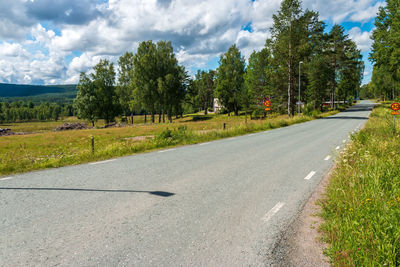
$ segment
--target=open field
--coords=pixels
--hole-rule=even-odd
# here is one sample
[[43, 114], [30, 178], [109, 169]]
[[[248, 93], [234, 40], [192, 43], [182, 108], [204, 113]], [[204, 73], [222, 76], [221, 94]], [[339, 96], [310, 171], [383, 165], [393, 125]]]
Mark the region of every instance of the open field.
[[368, 122], [363, 130], [352, 137], [352, 142], [339, 159], [325, 198], [321, 203], [322, 209], [322, 216], [325, 222], [322, 228], [325, 240], [331, 244], [327, 252], [335, 266], [400, 266], [400, 144], [399, 140], [400, 136], [399, 118], [397, 117], [397, 128], [395, 134], [393, 130], [393, 117], [390, 113], [389, 105], [384, 104], [375, 108]]
[[[77, 130], [58, 132], [48, 132], [0, 137], [0, 175], [4, 175], [19, 172], [24, 172], [33, 170], [77, 164], [97, 160], [102, 160], [125, 155], [153, 150], [158, 148], [198, 143], [228, 137], [277, 128], [311, 120], [318, 117], [298, 116], [290, 118], [284, 115], [264, 120], [252, 120], [245, 123], [244, 116], [210, 115], [206, 116], [192, 115], [175, 121], [171, 124], [166, 123], [158, 124], [137, 124], [133, 126], [117, 128]], [[64, 122], [26, 123], [14, 124], [10, 127], [15, 131], [46, 131], [64, 123]], [[91, 144], [91, 135], [95, 141], [95, 153], [92, 155]], [[317, 116], [319, 117], [332, 115], [338, 112], [328, 112]], [[222, 129], [222, 124], [226, 122], [226, 130]], [[140, 122], [140, 117], [135, 119]], [[69, 121], [75, 121], [71, 117]]]

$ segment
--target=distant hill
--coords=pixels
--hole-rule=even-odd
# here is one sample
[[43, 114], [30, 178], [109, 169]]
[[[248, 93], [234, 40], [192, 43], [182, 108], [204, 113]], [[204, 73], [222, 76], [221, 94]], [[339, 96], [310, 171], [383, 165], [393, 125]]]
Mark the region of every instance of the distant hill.
[[13, 101], [20, 100], [38, 102], [59, 102], [57, 103], [71, 102], [76, 97], [77, 91], [76, 85], [45, 85], [47, 86], [39, 85], [24, 85], [10, 84], [0, 83], [0, 101]]

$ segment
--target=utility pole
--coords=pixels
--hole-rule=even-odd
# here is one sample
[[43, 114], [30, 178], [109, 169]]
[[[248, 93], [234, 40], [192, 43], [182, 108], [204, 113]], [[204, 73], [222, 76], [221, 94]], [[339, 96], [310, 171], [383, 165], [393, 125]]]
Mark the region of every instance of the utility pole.
[[303, 61], [300, 61], [299, 64], [299, 87], [298, 94], [299, 92], [298, 99], [298, 115], [300, 115], [301, 111], [301, 99], [300, 101], [301, 96], [300, 91], [301, 93], [301, 64], [303, 64]]

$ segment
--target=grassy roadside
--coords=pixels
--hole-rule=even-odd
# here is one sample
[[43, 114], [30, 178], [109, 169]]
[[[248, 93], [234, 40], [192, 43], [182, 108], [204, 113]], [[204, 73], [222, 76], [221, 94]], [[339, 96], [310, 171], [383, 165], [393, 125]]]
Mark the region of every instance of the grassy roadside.
[[[0, 176], [41, 169], [71, 165], [93, 161], [102, 160], [142, 152], [151, 151], [156, 149], [197, 143], [273, 129], [332, 115], [338, 112], [330, 111], [314, 117], [304, 116], [296, 116], [292, 118], [283, 115], [268, 119], [244, 122], [244, 117], [229, 116], [224, 115], [203, 117], [195, 116], [187, 117], [171, 124], [149, 124], [130, 127], [99, 129], [77, 130], [58, 132], [50, 132], [0, 137]], [[92, 155], [91, 144], [91, 135], [95, 141], [95, 153]], [[226, 123], [226, 129], [222, 130], [222, 123]], [[31, 127], [40, 127], [36, 125]]]
[[[397, 133], [393, 132], [392, 122], [393, 118], [390, 114], [389, 105], [379, 105], [374, 109], [368, 122], [363, 130], [352, 137], [352, 142], [339, 158], [324, 199], [320, 203], [322, 210], [321, 215], [325, 222], [321, 227], [325, 241], [331, 244], [327, 252], [334, 266], [400, 266], [400, 260], [400, 128], [397, 127]], [[400, 121], [397, 117], [397, 126], [399, 126]]]

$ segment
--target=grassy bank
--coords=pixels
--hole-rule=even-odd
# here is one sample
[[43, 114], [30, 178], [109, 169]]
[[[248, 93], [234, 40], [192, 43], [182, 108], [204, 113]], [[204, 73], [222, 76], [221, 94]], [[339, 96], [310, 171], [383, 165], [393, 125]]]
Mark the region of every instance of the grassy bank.
[[[368, 122], [363, 130], [352, 137], [352, 142], [340, 157], [327, 190], [326, 198], [320, 203], [322, 207], [322, 216], [325, 221], [321, 228], [323, 232], [325, 240], [331, 244], [327, 252], [335, 266], [400, 266], [400, 260], [400, 127], [397, 127], [397, 133], [393, 133], [393, 118], [390, 114], [389, 105], [380, 105], [374, 109]], [[400, 121], [397, 117], [397, 126], [399, 126]]]
[[[302, 116], [296, 116], [292, 118], [283, 115], [264, 120], [257, 120], [245, 122], [244, 116], [230, 116], [224, 115], [196, 116], [187, 116], [170, 124], [144, 124], [128, 127], [100, 129], [77, 130], [58, 132], [48, 132], [23, 135], [6, 136], [0, 137], [0, 176], [15, 173], [54, 167], [58, 167], [111, 158], [168, 147], [205, 142], [213, 140], [282, 127], [315, 119], [319, 117], [332, 115], [337, 112], [327, 112], [316, 117]], [[19, 128], [47, 128], [37, 124], [27, 127], [20, 124]], [[92, 155], [91, 144], [91, 135], [95, 141], [95, 153]], [[221, 129], [224, 122], [226, 126], [226, 130]]]

